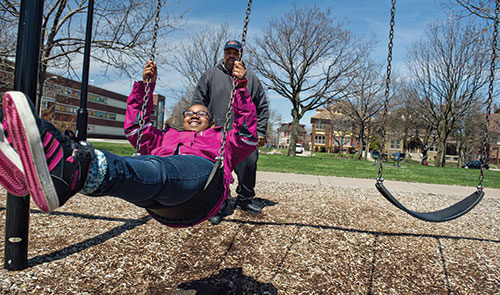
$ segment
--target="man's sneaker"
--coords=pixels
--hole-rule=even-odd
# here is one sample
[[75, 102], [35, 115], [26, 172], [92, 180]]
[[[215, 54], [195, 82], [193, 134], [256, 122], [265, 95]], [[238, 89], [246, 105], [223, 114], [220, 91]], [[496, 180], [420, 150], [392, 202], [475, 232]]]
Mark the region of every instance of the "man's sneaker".
[[83, 141], [79, 143], [74, 139], [64, 135], [50, 123], [38, 117], [30, 100], [22, 92], [12, 91], [4, 95], [4, 105], [5, 121], [15, 149], [19, 155], [24, 168], [28, 188], [37, 206], [44, 212], [49, 212], [63, 205], [68, 199], [82, 188], [85, 182], [94, 153], [92, 146], [88, 143]]
[[260, 214], [261, 212], [261, 208], [253, 202], [251, 200], [249, 201], [237, 201], [237, 208], [246, 212], [254, 214]]
[[210, 223], [213, 225], [217, 225], [221, 223], [223, 221], [224, 217], [220, 212], [219, 213], [209, 218]]
[[28, 194], [28, 189], [26, 183], [24, 171], [19, 155], [14, 150], [7, 138], [7, 134], [5, 131], [3, 122], [3, 113], [0, 109], [0, 121], [2, 121], [0, 125], [0, 185], [4, 187], [10, 193], [17, 196], [24, 196]]

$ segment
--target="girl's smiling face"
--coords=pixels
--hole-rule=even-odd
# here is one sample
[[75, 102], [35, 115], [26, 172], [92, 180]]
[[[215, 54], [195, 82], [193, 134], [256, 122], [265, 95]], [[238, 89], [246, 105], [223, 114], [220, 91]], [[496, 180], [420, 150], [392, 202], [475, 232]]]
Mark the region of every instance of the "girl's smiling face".
[[198, 105], [193, 105], [189, 107], [187, 111], [184, 112], [183, 130], [190, 130], [198, 132], [209, 128], [212, 124], [208, 108], [203, 105], [196, 104]]

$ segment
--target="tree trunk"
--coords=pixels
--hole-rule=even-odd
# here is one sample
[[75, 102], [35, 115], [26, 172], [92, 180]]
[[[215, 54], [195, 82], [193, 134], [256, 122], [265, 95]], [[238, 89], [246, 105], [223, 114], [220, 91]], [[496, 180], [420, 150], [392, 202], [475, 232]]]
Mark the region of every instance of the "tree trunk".
[[40, 72], [38, 76], [37, 87], [36, 107], [36, 109], [39, 115], [41, 112], [42, 107], [41, 103], [42, 103], [43, 90], [45, 78], [45, 72]]
[[428, 153], [428, 149], [424, 149], [423, 148], [422, 153], [421, 165], [427, 165]]
[[365, 153], [364, 154], [364, 160], [368, 160], [368, 156], [370, 149], [370, 144], [372, 140], [373, 136], [373, 132], [372, 134], [373, 129], [371, 120], [368, 120], [366, 127], [367, 131], [366, 136], [366, 140], [365, 138], [366, 143], [364, 149]]
[[445, 156], [446, 154], [446, 148], [447, 134], [446, 129], [447, 127], [445, 122], [443, 122], [441, 127], [439, 131], [438, 146], [438, 151], [436, 157], [435, 166], [438, 167], [444, 167], [446, 158]]
[[296, 146], [298, 134], [298, 130], [300, 118], [299, 114], [294, 108], [292, 111], [292, 115], [293, 119], [292, 122], [290, 138], [290, 142], [287, 156], [295, 156], [296, 154]]
[[368, 145], [369, 140], [367, 138], [367, 144], [365, 145], [364, 152], [365, 150], [364, 156], [364, 160], [368, 160], [368, 157], [367, 156], [369, 152], [369, 143]]
[[402, 140], [403, 142], [402, 152], [406, 153], [408, 148], [407, 144], [408, 142], [409, 135], [409, 131], [408, 128], [405, 128]]
[[359, 143], [360, 145], [358, 150], [357, 159], [360, 160], [362, 159], [362, 155], [365, 147], [364, 127], [365, 127], [364, 124], [361, 124], [360, 126], [359, 139]]

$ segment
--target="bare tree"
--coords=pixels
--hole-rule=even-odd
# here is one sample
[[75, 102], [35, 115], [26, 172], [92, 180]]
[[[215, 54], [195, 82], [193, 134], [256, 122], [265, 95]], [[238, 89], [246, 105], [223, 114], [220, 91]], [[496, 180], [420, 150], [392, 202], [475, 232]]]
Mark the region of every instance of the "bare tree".
[[226, 41], [235, 38], [230, 34], [228, 24], [222, 24], [218, 27], [211, 25], [189, 35], [187, 40], [178, 45], [174, 50], [173, 59], [167, 63], [184, 77], [187, 83], [187, 88], [194, 88], [202, 74], [222, 60], [223, 54], [223, 47]]
[[408, 143], [411, 137], [418, 133], [421, 128], [423, 123], [419, 115], [419, 107], [416, 103], [418, 100], [418, 94], [412, 89], [410, 85], [405, 85], [401, 83], [398, 86], [397, 92], [392, 101], [391, 112], [387, 114], [387, 125], [390, 132], [403, 142], [402, 152], [407, 152], [408, 148]]
[[[91, 55], [93, 62], [99, 64], [104, 75], [108, 74], [110, 70], [117, 70], [112, 73], [130, 77], [138, 72], [136, 66], [145, 62], [150, 56], [151, 41], [153, 34], [153, 25], [157, 0], [110, 0], [95, 2], [92, 34]], [[85, 39], [86, 17], [88, 6], [88, 0], [45, 0], [42, 22], [42, 40], [41, 44], [38, 98], [41, 94], [46, 73], [48, 68], [61, 70], [63, 75], [70, 77], [78, 77], [82, 74], [78, 70], [83, 60], [79, 57], [83, 54]], [[0, 7], [0, 25], [10, 31], [0, 33], [0, 52], [5, 57], [13, 57], [15, 48], [10, 42], [17, 33], [17, 25], [19, 17], [20, 0], [2, 0]], [[172, 31], [181, 19], [173, 14], [171, 6], [163, 9], [158, 26], [158, 47], [164, 48], [163, 43], [166, 35]], [[157, 60], [161, 60], [164, 51], [158, 51]], [[164, 5], [167, 0], [160, 0]]]
[[425, 116], [422, 116], [422, 113], [420, 109], [421, 106], [418, 102], [420, 98], [417, 91], [407, 84], [401, 84], [399, 89], [392, 103], [393, 107], [387, 118], [387, 124], [391, 134], [395, 135], [399, 135], [399, 139], [403, 140], [403, 150], [405, 153], [408, 149], [408, 144], [410, 140], [416, 145], [415, 148], [419, 148], [421, 152], [421, 165], [427, 165], [428, 152], [435, 142], [437, 133], [432, 121], [427, 121]]
[[482, 18], [482, 19], [494, 21], [495, 19], [495, 12], [496, 0], [449, 0], [449, 6], [453, 7], [457, 7], [460, 9], [455, 11], [457, 15], [462, 17], [467, 16], [474, 16]]
[[369, 44], [358, 39], [345, 29], [343, 22], [336, 23], [329, 9], [321, 9], [316, 7], [298, 8], [294, 6], [291, 10], [282, 17], [273, 19], [269, 24], [263, 35], [257, 38], [256, 46], [250, 48], [250, 62], [255, 69], [263, 78], [263, 84], [269, 89], [288, 99], [291, 103], [292, 127], [288, 155], [295, 155], [295, 148], [299, 122], [306, 112], [313, 110], [325, 104], [339, 99], [344, 95], [344, 91], [358, 67], [359, 59], [368, 53]]
[[278, 111], [277, 111], [273, 109], [269, 109], [269, 114], [268, 125], [267, 129], [266, 134], [267, 143], [276, 144], [277, 144], [277, 130], [282, 122], [282, 118]]
[[18, 18], [18, 13], [13, 7], [9, 6], [9, 2], [0, 1], [0, 27], [2, 28], [0, 31], [0, 90], [11, 90], [13, 83], [13, 76], [15, 65], [13, 61], [15, 57], [16, 43], [17, 35], [14, 33], [17, 32], [17, 21], [13, 20]]
[[454, 136], [457, 142], [457, 147], [459, 155], [459, 161], [457, 162], [457, 166], [460, 166], [460, 164], [470, 160], [468, 157], [473, 154], [480, 154], [482, 146], [483, 134], [484, 136], [485, 122], [483, 115], [482, 117], [480, 110], [482, 109], [478, 106], [474, 106], [476, 107], [471, 108], [469, 113], [458, 121], [456, 125], [455, 132]]
[[0, 58], [0, 93], [7, 91], [12, 89], [13, 81], [14, 75], [13, 77], [14, 69], [14, 63], [6, 59]]
[[435, 166], [445, 166], [445, 160], [446, 142], [457, 121], [463, 118], [474, 104], [480, 103], [485, 94], [484, 87], [488, 80], [488, 47], [483, 34], [477, 34], [481, 29], [471, 23], [463, 25], [460, 21], [449, 19], [443, 22], [437, 22], [428, 27], [427, 34], [427, 39], [414, 43], [410, 49], [408, 64], [410, 72], [414, 79], [414, 85], [422, 99], [420, 107], [423, 115], [429, 123], [437, 128], [438, 144], [438, 149]]
[[181, 131], [184, 117], [183, 112], [188, 109], [191, 103], [192, 95], [192, 90], [189, 91], [185, 91], [183, 95], [179, 97], [176, 104], [170, 109], [166, 115], [167, 118], [166, 123], [169, 127], [175, 128]]
[[427, 165], [428, 163], [428, 154], [431, 148], [435, 144], [438, 139], [437, 137], [437, 133], [435, 131], [436, 129], [431, 125], [425, 125], [424, 128], [423, 128], [416, 130], [416, 137], [420, 139], [421, 141], [421, 165]]
[[182, 129], [183, 117], [182, 112], [188, 108], [191, 103], [194, 88], [202, 74], [212, 66], [216, 65], [222, 58], [224, 42], [232, 38], [229, 32], [229, 28], [227, 24], [223, 24], [218, 27], [210, 25], [189, 35], [185, 41], [175, 46], [171, 58], [166, 62], [172, 67], [185, 79], [185, 85], [184, 89], [178, 92], [177, 102], [173, 107], [167, 116], [168, 117], [167, 124], [172, 128]]
[[381, 71], [382, 67], [365, 58], [361, 68], [353, 78], [353, 80], [348, 90], [347, 97], [341, 107], [344, 113], [350, 117], [355, 127], [354, 130], [359, 141], [360, 146], [358, 152], [357, 159], [362, 159], [363, 153], [368, 145], [369, 139], [367, 135], [372, 126], [373, 117], [382, 109], [383, 105], [382, 101], [384, 92], [383, 76]]

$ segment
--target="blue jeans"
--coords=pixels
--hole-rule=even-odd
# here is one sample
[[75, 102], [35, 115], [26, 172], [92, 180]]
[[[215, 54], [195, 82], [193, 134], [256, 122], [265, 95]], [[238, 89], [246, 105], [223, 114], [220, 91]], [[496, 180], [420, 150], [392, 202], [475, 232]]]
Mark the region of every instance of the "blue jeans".
[[110, 152], [101, 150], [106, 157], [108, 165], [108, 171], [99, 190], [89, 195], [94, 196], [101, 196], [106, 195], [118, 197], [141, 207], [154, 209], [166, 206], [174, 206], [184, 202], [191, 198], [197, 193], [202, 190], [213, 167], [213, 162], [207, 159], [198, 156], [184, 155], [176, 155], [164, 157], [158, 156], [118, 156]]

